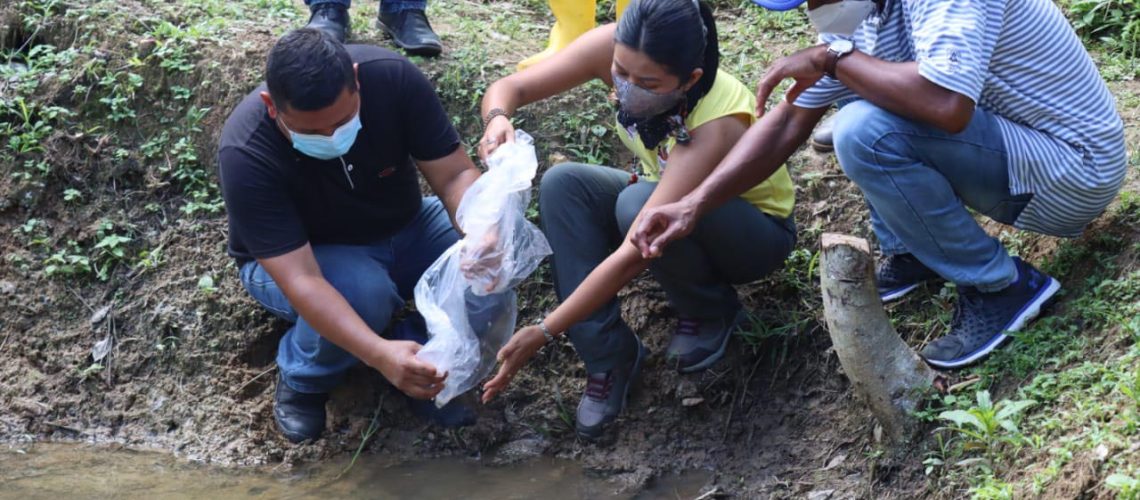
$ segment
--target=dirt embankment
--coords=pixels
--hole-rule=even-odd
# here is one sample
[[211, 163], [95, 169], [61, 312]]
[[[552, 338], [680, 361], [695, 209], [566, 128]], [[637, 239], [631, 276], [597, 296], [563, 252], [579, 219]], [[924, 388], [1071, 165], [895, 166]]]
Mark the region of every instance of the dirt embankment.
[[[750, 333], [733, 339], [727, 358], [702, 375], [682, 376], [667, 368], [661, 356], [674, 317], [658, 287], [644, 276], [622, 292], [624, 316], [653, 352], [618, 433], [595, 445], [575, 441], [570, 424], [585, 375], [570, 346], [549, 348], [529, 366], [505, 397], [480, 409], [480, 423], [472, 429], [445, 432], [416, 422], [376, 373], [360, 368], [331, 400], [329, 433], [315, 444], [292, 446], [274, 432], [271, 412], [276, 343], [287, 326], [264, 313], [244, 293], [224, 249], [226, 226], [223, 213], [187, 208], [196, 198], [195, 171], [211, 175], [217, 134], [230, 109], [258, 80], [265, 51], [276, 35], [261, 19], [240, 18], [194, 41], [190, 70], [171, 71], [156, 54], [190, 42], [155, 30], [164, 21], [192, 23], [197, 13], [132, 1], [99, 4], [106, 27], [57, 7], [35, 29], [27, 29], [28, 6], [19, 1], [0, 7], [0, 42], [8, 49], [52, 45], [61, 50], [80, 40], [90, 44], [62, 63], [76, 68], [68, 80], [43, 75], [32, 93], [39, 105], [71, 110], [75, 119], [56, 119], [40, 150], [9, 157], [0, 185], [0, 363], [0, 440], [58, 439], [164, 448], [192, 460], [245, 465], [275, 465], [351, 453], [381, 400], [380, 431], [367, 450], [406, 459], [445, 455], [481, 456], [504, 462], [539, 453], [570, 457], [613, 478], [618, 487], [635, 489], [658, 474], [697, 468], [714, 470], [714, 483], [737, 495], [801, 496], [833, 489], [835, 497], [914, 497], [925, 488], [919, 457], [903, 465], [879, 461], [871, 418], [851, 396], [821, 323], [813, 254], [822, 230], [870, 236], [861, 194], [843, 177], [833, 158], [803, 150], [791, 161], [800, 196], [796, 212], [801, 250], [772, 279], [740, 289], [755, 322]], [[135, 119], [112, 122], [90, 118], [116, 108], [97, 99], [110, 96], [94, 78], [122, 65], [143, 80], [128, 97]], [[523, 317], [532, 318], [551, 304], [552, 294], [541, 276], [523, 287]], [[108, 258], [95, 247], [109, 235], [130, 237], [125, 258]], [[66, 266], [70, 255], [88, 255], [90, 272], [46, 271], [57, 254]], [[470, 65], [449, 55], [424, 67], [442, 86], [451, 65]], [[1046, 258], [1057, 245], [1050, 240], [1028, 238], [1029, 258]], [[558, 136], [539, 136], [548, 154], [566, 154]], [[20, 178], [28, 159], [47, 162], [46, 173]], [[932, 333], [904, 323], [900, 328], [916, 343]], [[277, 13], [279, 23], [300, 25], [295, 9]], [[453, 46], [478, 41], [461, 31], [446, 40]], [[476, 116], [472, 99], [447, 104]], [[558, 124], [543, 121], [541, 108], [530, 114], [538, 129]], [[895, 314], [908, 314], [929, 304], [902, 304]], [[184, 122], [187, 113], [205, 109], [191, 127]], [[475, 17], [499, 14], [479, 3]], [[20, 91], [0, 81], [5, 99]], [[461, 21], [446, 16], [437, 24], [454, 27]], [[2, 118], [16, 119], [9, 107]]]

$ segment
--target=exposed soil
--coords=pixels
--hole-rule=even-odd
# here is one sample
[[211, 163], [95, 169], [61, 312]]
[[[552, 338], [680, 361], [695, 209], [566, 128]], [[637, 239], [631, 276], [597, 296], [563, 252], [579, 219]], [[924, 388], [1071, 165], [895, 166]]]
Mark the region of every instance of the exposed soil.
[[[808, 257], [763, 282], [740, 289], [759, 326], [795, 326], [750, 343], [743, 336], [732, 339], [728, 356], [705, 374], [682, 376], [667, 367], [661, 358], [674, 317], [657, 285], [645, 275], [622, 292], [624, 316], [653, 352], [617, 431], [595, 445], [577, 441], [568, 423], [584, 385], [584, 369], [569, 346], [547, 348], [500, 400], [481, 408], [478, 426], [449, 432], [418, 423], [376, 373], [359, 368], [332, 398], [328, 433], [315, 444], [292, 446], [275, 432], [271, 413], [276, 343], [288, 326], [265, 313], [246, 295], [224, 250], [226, 229], [224, 215], [185, 217], [177, 212], [183, 194], [151, 180], [149, 167], [104, 149], [98, 134], [77, 137], [60, 132], [47, 141], [48, 159], [55, 167], [44, 186], [28, 186], [0, 176], [0, 248], [6, 259], [0, 270], [0, 441], [74, 440], [164, 449], [190, 460], [224, 464], [282, 466], [352, 454], [381, 399], [380, 431], [366, 450], [396, 458], [472, 456], [503, 463], [538, 454], [570, 458], [611, 479], [616, 490], [636, 491], [657, 475], [694, 469], [714, 471], [710, 486], [741, 497], [816, 497], [911, 498], [927, 492], [919, 448], [909, 460], [891, 462], [878, 458], [873, 419], [851, 395], [821, 320], [817, 279]], [[164, 263], [153, 269], [118, 269], [109, 280], [47, 278], [38, 267], [9, 264], [42, 260], [17, 229], [32, 217], [41, 220], [51, 241], [91, 240], [98, 221], [108, 218], [130, 228], [147, 249], [162, 245]], [[198, 47], [203, 60], [183, 85], [209, 81], [209, 90], [195, 93], [195, 106], [210, 107], [194, 149], [211, 164], [219, 130], [230, 109], [255, 82], [275, 31], [249, 23], [235, 23], [231, 40]], [[842, 174], [833, 157], [804, 150], [791, 161], [798, 188], [797, 218], [801, 248], [814, 251], [821, 231], [871, 236], [861, 194]], [[522, 288], [523, 321], [529, 321], [552, 302], [550, 287], [539, 278]], [[1057, 240], [1023, 234], [1023, 256], [1037, 262], [1057, 249]], [[0, 6], [0, 40], [20, 39], [13, 7]], [[45, 43], [66, 44], [78, 27], [60, 24], [36, 35]], [[109, 37], [106, 49], [114, 59], [138, 50], [139, 39]], [[85, 184], [92, 195], [81, 204], [64, 202], [61, 185]], [[68, 107], [83, 104], [66, 88], [46, 92], [44, 100]], [[939, 334], [900, 321], [899, 328], [916, 345]], [[91, 371], [93, 345], [108, 337], [113, 347], [97, 371]], [[918, 299], [895, 307], [896, 319], [918, 308], [933, 307], [930, 300]], [[203, 291], [197, 283], [206, 273], [215, 279], [216, 292]], [[451, 61], [446, 57], [425, 67], [435, 77]], [[146, 8], [135, 1], [120, 2], [125, 16]], [[139, 127], [159, 127], [158, 117], [142, 115]], [[1117, 226], [1099, 222], [1085, 239]], [[1116, 86], [1121, 92], [1140, 93], [1140, 85]], [[1126, 114], [1135, 140], [1136, 112]], [[1074, 464], [1074, 482], [1085, 474]]]

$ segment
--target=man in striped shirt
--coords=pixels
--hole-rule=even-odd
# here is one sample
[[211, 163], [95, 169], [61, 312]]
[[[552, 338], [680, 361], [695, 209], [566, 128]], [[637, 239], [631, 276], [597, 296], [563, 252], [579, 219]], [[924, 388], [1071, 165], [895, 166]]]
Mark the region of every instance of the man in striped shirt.
[[[763, 116], [702, 185], [680, 201], [646, 212], [633, 239], [647, 256], [659, 255], [666, 243], [691, 232], [702, 214], [768, 177], [804, 142], [830, 105], [840, 103], [834, 131], [835, 151], [845, 172], [860, 188], [868, 201], [882, 256], [876, 275], [883, 301], [898, 299], [927, 281], [945, 279], [957, 284], [959, 299], [949, 333], [924, 347], [922, 354], [934, 367], [957, 368], [979, 360], [1006, 341], [1006, 332], [1020, 330], [1060, 288], [1057, 281], [1017, 258], [980, 228], [968, 209], [1022, 229], [1063, 237], [1075, 237], [1114, 200], [1124, 178], [1127, 164], [1122, 125], [1113, 100], [1092, 61], [1058, 8], [1050, 0], [808, 0], [808, 17], [821, 33], [821, 43], [774, 62], [759, 84], [758, 99], [763, 104], [782, 80], [795, 80], [784, 100]], [[796, 7], [804, 0], [753, 0], [765, 7], [782, 10]]]

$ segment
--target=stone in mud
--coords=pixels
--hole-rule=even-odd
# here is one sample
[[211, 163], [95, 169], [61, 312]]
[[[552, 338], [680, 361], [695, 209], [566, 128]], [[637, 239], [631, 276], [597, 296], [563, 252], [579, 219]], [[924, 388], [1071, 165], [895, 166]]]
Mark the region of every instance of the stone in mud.
[[682, 406], [687, 407], [691, 407], [699, 405], [704, 402], [704, 398], [698, 397], [691, 397], [682, 399]]
[[689, 398], [698, 397], [699, 391], [696, 384], [692, 380], [683, 379], [678, 385], [676, 389], [676, 394], [678, 398], [683, 400]]
[[619, 495], [630, 494], [644, 490], [648, 486], [649, 482], [653, 477], [653, 471], [648, 467], [642, 466], [633, 471], [617, 474], [609, 478], [609, 482], [615, 484], [618, 488], [614, 493]]
[[507, 443], [499, 448], [496, 453], [493, 460], [497, 465], [505, 465], [540, 456], [548, 449], [549, 443], [546, 439], [539, 436], [532, 436], [518, 439]]

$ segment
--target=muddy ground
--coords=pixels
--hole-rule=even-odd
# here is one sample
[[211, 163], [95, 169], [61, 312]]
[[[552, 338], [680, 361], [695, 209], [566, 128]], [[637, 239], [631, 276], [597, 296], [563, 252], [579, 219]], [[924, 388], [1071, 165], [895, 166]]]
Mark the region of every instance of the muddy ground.
[[[612, 479], [615, 490], [633, 492], [658, 475], [693, 469], [714, 471], [711, 487], [739, 497], [910, 498], [931, 493], [921, 466], [921, 445], [904, 461], [886, 461], [874, 436], [872, 419], [850, 392], [823, 325], [812, 258], [823, 230], [870, 237], [862, 198], [831, 157], [803, 149], [790, 163], [797, 184], [800, 251], [773, 278], [740, 289], [755, 322], [751, 334], [734, 337], [727, 357], [704, 374], [681, 376], [665, 366], [662, 355], [674, 317], [657, 284], [644, 275], [622, 292], [624, 316], [653, 352], [618, 430], [597, 444], [575, 440], [570, 420], [584, 383], [584, 369], [568, 345], [546, 348], [504, 396], [480, 409], [480, 423], [471, 429], [444, 431], [414, 421], [402, 399], [374, 373], [360, 368], [332, 398], [328, 433], [317, 443], [293, 446], [277, 435], [271, 415], [275, 348], [287, 325], [270, 317], [245, 295], [224, 249], [226, 229], [224, 214], [182, 215], [185, 195], [156, 175], [148, 161], [131, 152], [142, 143], [148, 127], [161, 127], [159, 108], [149, 116], [145, 102], [168, 99], [162, 84], [202, 85], [189, 105], [210, 108], [193, 139], [203, 165], [211, 170], [217, 133], [231, 106], [257, 82], [265, 51], [281, 28], [237, 19], [224, 35], [195, 47], [201, 58], [192, 72], [168, 80], [155, 68], [142, 69], [164, 83], [142, 90], [138, 126], [88, 133], [64, 129], [49, 137], [44, 155], [54, 167], [41, 184], [0, 180], [0, 337], [0, 441], [69, 440], [164, 449], [190, 460], [222, 464], [280, 467], [352, 454], [378, 406], [380, 430], [367, 446], [367, 452], [409, 459], [443, 456], [469, 456], [504, 463], [539, 454], [571, 458]], [[154, 267], [118, 265], [108, 279], [47, 277], [39, 264], [45, 253], [21, 229], [30, 218], [38, 219], [48, 245], [92, 240], [102, 219], [132, 229], [134, 250], [162, 247], [162, 264]], [[912, 323], [900, 318], [944, 304], [932, 291], [895, 307], [894, 316], [904, 336], [917, 346], [939, 333], [930, 323]], [[63, 15], [35, 34], [32, 43], [63, 46], [91, 29]], [[0, 5], [0, 38], [9, 48], [32, 39], [17, 4]], [[542, 273], [522, 287], [523, 322], [537, 317], [554, 299]], [[147, 41], [129, 32], [103, 38], [105, 57], [116, 62], [139, 52]], [[1020, 234], [1021, 255], [1036, 261], [1050, 258], [1059, 240]], [[61, 82], [40, 89], [43, 101], [80, 108], [85, 104]], [[460, 21], [443, 15], [435, 22], [450, 48], [468, 41], [467, 35], [447, 35]], [[459, 51], [450, 51], [442, 60], [420, 64], [439, 83]], [[110, 13], [127, 17], [155, 7], [153, 2], [122, 1]], [[65, 186], [86, 186], [91, 195], [78, 204], [64, 200]], [[107, 338], [112, 349], [93, 370], [92, 347]], [[1100, 221], [1096, 229], [1134, 234], [1135, 227]], [[500, 53], [496, 73], [529, 50]], [[1121, 94], [1140, 94], [1135, 81], [1113, 85]], [[723, 7], [722, 22], [731, 31], [736, 7]], [[1137, 112], [1124, 113], [1135, 145]], [[554, 141], [543, 150], [550, 156], [570, 155]], [[540, 24], [544, 13], [529, 5], [522, 9]], [[360, 34], [361, 40], [383, 43], [373, 30]], [[561, 103], [530, 111], [533, 120]], [[105, 142], [114, 141], [129, 153], [118, 154]], [[200, 286], [204, 274], [214, 279], [213, 287]], [[286, 20], [298, 26], [304, 17]]]

